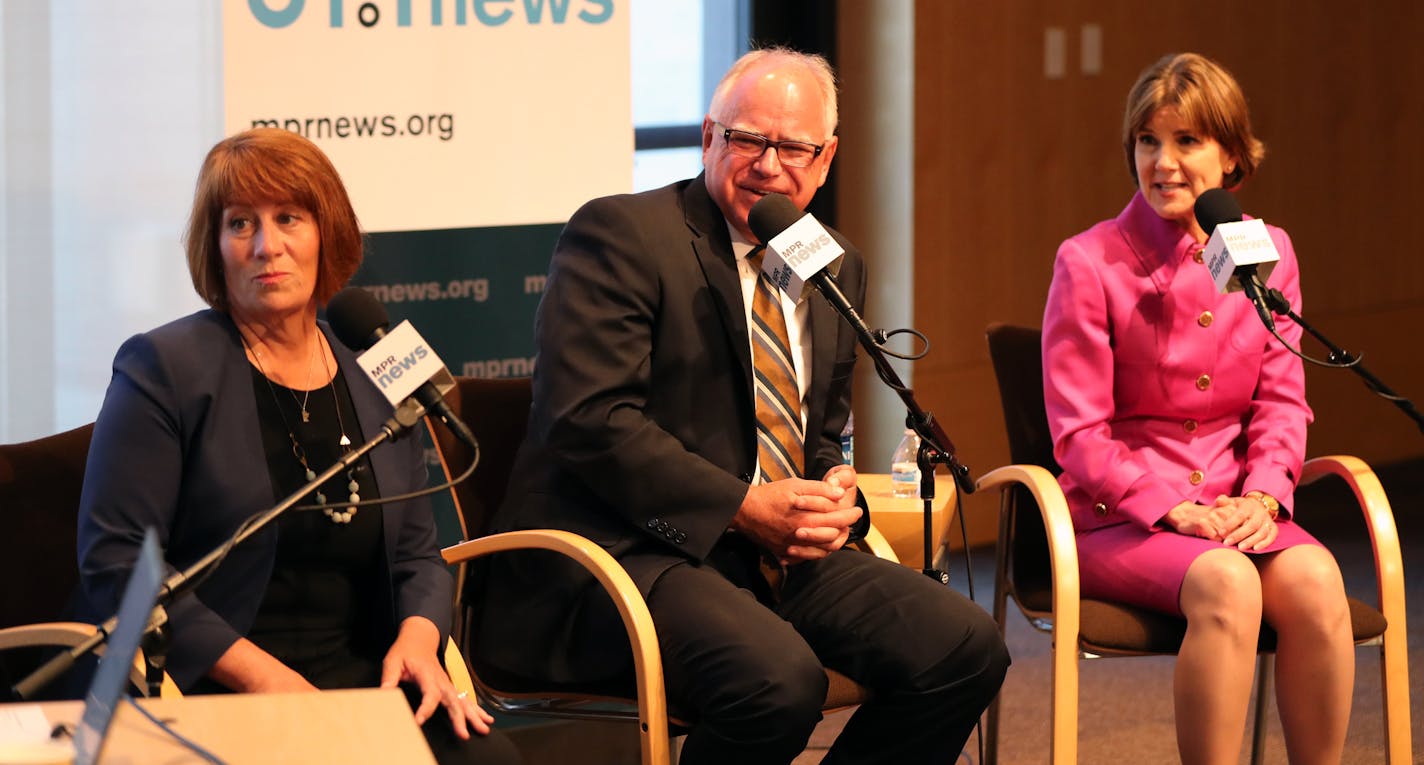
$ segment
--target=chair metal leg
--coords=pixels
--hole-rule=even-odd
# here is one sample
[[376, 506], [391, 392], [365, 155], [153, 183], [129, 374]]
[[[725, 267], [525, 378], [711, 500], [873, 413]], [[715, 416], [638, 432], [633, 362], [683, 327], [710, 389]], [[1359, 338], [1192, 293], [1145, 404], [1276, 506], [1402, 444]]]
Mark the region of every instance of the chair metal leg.
[[[1008, 582], [1007, 568], [1008, 542], [1011, 529], [1012, 512], [1009, 492], [1003, 491], [1000, 496], [999, 528], [996, 542], [995, 575], [992, 609], [992, 616], [999, 629], [1002, 638], [1006, 638], [1006, 613]], [[997, 748], [1002, 690], [990, 704], [986, 712], [984, 727], [984, 765], [997, 765]]]
[[1264, 762], [1264, 755], [1270, 693], [1272, 683], [1273, 655], [1269, 653], [1258, 654], [1256, 685], [1256, 696], [1252, 736], [1251, 763], [1257, 765]]
[[[1012, 465], [995, 469], [981, 477], [977, 483], [979, 490], [999, 489], [1004, 492], [1010, 485], [1021, 485], [1029, 490], [1042, 517], [1047, 537], [1052, 576], [1052, 733], [1050, 761], [1054, 765], [1070, 765], [1077, 762], [1078, 664], [1080, 645], [1080, 595], [1076, 541], [1067, 505], [1055, 479], [1046, 469], [1035, 465]], [[1005, 602], [998, 593], [1007, 593], [1007, 556], [1001, 553], [995, 565], [1006, 567], [998, 573], [1004, 580], [996, 580], [995, 617], [1003, 631]], [[985, 762], [993, 762], [997, 754], [997, 710], [991, 707], [990, 730], [985, 737], [993, 749], [986, 748]], [[1006, 513], [1001, 505], [1001, 542], [1008, 540]]]

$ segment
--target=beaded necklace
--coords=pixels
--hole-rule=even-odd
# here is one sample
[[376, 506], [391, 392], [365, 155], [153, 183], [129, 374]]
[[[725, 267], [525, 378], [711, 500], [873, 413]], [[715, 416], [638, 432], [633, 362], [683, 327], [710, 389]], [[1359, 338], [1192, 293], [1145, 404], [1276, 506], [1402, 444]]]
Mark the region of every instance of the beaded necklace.
[[[318, 474], [310, 466], [304, 449], [287, 419], [270, 376], [266, 373], [261, 354], [252, 347], [244, 336], [239, 332], [243, 345], [257, 363], [258, 369], [267, 385], [291, 442], [293, 454], [304, 470], [305, 481], [314, 481]], [[340, 432], [339, 444], [343, 453], [351, 453], [351, 442], [345, 430], [343, 417], [335, 383], [335, 374], [329, 383], [331, 390]], [[341, 510], [333, 508], [323, 508], [323, 514], [333, 523], [340, 525], [350, 523], [360, 508], [353, 505]], [[361, 500], [354, 465], [347, 470], [349, 501], [355, 504]], [[310, 422], [310, 416], [303, 401], [299, 401], [303, 422]], [[317, 504], [327, 504], [327, 498], [321, 490], [317, 488], [315, 495]], [[318, 351], [322, 343], [322, 334], [317, 332], [317, 345]], [[323, 367], [325, 372], [331, 372], [323, 356]], [[293, 399], [297, 401], [295, 392], [289, 388]], [[308, 374], [308, 387], [310, 382], [310, 364]], [[306, 392], [309, 400], [310, 388]]]

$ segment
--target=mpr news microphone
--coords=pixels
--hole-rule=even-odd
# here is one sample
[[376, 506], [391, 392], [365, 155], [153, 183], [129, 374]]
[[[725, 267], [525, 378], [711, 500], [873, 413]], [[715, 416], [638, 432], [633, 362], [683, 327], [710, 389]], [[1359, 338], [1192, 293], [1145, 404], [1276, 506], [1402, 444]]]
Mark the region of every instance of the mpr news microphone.
[[799, 301], [805, 298], [808, 285], [817, 288], [832, 306], [858, 333], [871, 338], [872, 333], [842, 291], [836, 279], [844, 249], [813, 216], [800, 210], [786, 195], [772, 193], [758, 200], [749, 211], [748, 224], [752, 231], [767, 247], [762, 269], [783, 292]]
[[1280, 256], [1263, 221], [1259, 219], [1245, 220], [1239, 204], [1233, 195], [1222, 188], [1205, 190], [1195, 201], [1194, 215], [1203, 232], [1210, 236], [1202, 256], [1219, 292], [1243, 291], [1252, 303], [1265, 326], [1274, 332], [1274, 321], [1257, 284], [1264, 285]]
[[438, 417], [463, 441], [473, 447], [479, 448], [470, 429], [448, 408], [443, 395], [455, 387], [455, 382], [449, 371], [426, 342], [408, 321], [403, 321], [393, 329], [389, 329], [389, 317], [383, 305], [364, 288], [349, 287], [334, 295], [327, 307], [328, 321], [339, 339], [352, 350], [360, 352], [357, 359], [363, 371], [394, 407], [400, 408], [409, 398], [413, 398]]

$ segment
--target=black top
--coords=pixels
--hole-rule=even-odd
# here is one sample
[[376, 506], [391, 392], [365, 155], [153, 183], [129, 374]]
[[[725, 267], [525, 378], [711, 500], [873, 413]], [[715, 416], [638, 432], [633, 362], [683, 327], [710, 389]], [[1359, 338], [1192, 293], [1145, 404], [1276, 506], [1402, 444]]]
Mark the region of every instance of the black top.
[[[290, 510], [279, 518], [277, 553], [273, 571], [248, 639], [321, 688], [375, 686], [379, 681], [380, 663], [395, 633], [391, 615], [381, 609], [382, 539], [381, 506], [359, 507], [349, 523], [336, 523], [320, 510]], [[318, 474], [336, 462], [342, 453], [342, 425], [353, 447], [364, 441], [343, 375], [336, 375], [332, 384], [308, 394], [269, 382], [255, 366], [252, 371], [266, 461], [275, 491], [274, 504], [307, 483], [306, 472], [293, 447], [292, 435], [304, 452], [308, 466]], [[361, 499], [378, 497], [369, 461], [364, 458], [332, 479], [320, 489], [329, 502], [350, 497], [349, 481], [355, 477]], [[303, 397], [311, 420], [304, 423], [300, 414]], [[315, 493], [305, 496], [300, 504], [318, 503]], [[336, 401], [342, 408], [338, 419]]]

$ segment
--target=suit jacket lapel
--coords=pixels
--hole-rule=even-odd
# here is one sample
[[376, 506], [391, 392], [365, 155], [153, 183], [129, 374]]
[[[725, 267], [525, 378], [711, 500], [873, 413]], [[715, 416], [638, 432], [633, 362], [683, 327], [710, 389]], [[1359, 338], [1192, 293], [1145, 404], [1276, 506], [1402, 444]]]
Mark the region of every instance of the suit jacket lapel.
[[819, 295], [808, 295], [809, 308], [808, 321], [812, 343], [811, 350], [811, 377], [807, 392], [807, 409], [808, 413], [806, 433], [807, 457], [806, 464], [809, 468], [813, 463], [814, 446], [817, 442], [826, 406], [826, 397], [836, 356], [838, 331], [843, 321], [829, 302]]
[[693, 234], [692, 245], [713, 296], [734, 354], [740, 362], [749, 402], [752, 388], [752, 363], [750, 355], [750, 340], [743, 302], [741, 281], [725, 220], [720, 210], [707, 192], [703, 175], [698, 175], [683, 192], [683, 206], [686, 222]]

